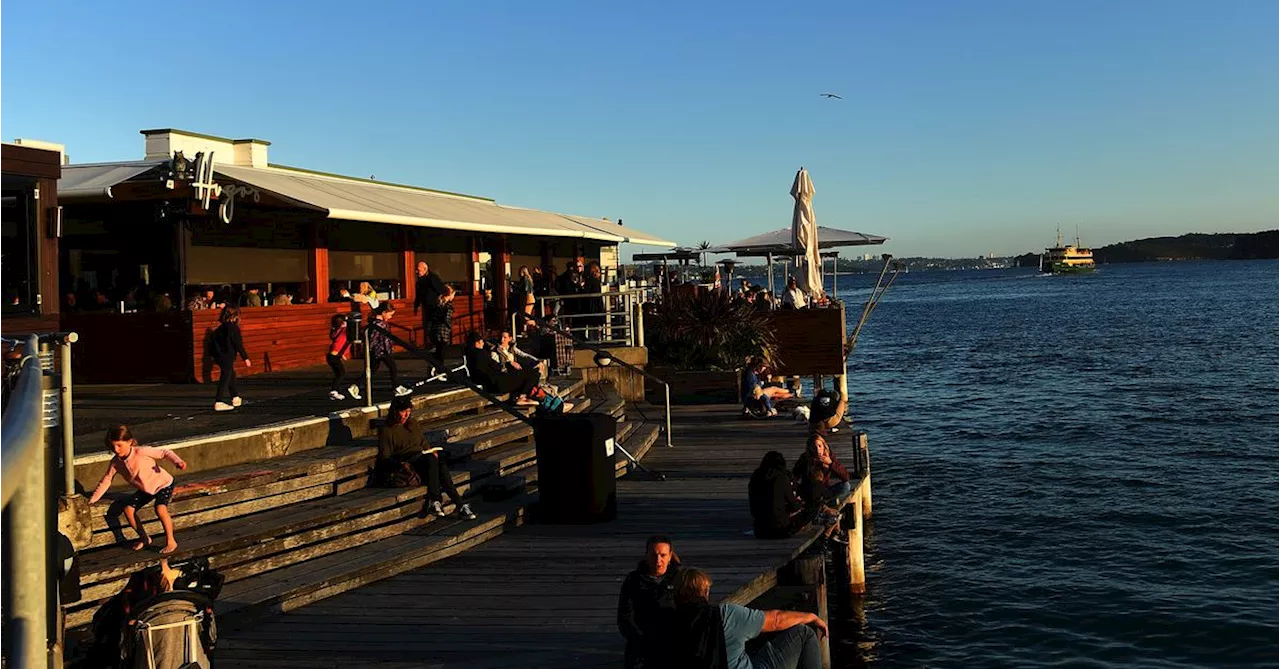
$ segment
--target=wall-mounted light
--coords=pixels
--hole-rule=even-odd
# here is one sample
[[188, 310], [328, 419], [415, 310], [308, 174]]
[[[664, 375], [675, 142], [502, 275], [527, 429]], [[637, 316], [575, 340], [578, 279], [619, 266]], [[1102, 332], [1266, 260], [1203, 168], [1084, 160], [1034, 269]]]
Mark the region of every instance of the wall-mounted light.
[[596, 365], [600, 367], [606, 367], [612, 364], [613, 360], [612, 356], [603, 351], [599, 351], [595, 355], [593, 359]]

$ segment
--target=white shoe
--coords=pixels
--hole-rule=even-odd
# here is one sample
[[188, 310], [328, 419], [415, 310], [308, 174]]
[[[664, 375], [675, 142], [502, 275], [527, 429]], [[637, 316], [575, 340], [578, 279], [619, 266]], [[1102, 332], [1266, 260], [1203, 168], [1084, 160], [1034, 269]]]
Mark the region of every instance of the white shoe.
[[398, 385], [395, 389], [395, 396], [404, 396], [412, 394], [412, 390], [402, 385]]
[[347, 392], [349, 396], [357, 400], [362, 399], [358, 385], [353, 384], [347, 388]]
[[242, 406], [243, 402], [242, 398], [238, 396], [232, 398], [231, 406], [238, 407]]
[[214, 411], [231, 411], [235, 408], [233, 405], [223, 402], [215, 402], [214, 407]]
[[445, 515], [442, 506], [441, 502], [435, 501], [431, 502], [429, 506], [431, 514], [437, 517], [442, 517]]
[[342, 400], [346, 397], [341, 393], [337, 391], [330, 391], [329, 396], [331, 400]]
[[570, 412], [574, 408], [574, 404], [569, 402], [564, 402], [562, 405], [562, 411], [566, 413]]
[[467, 520], [475, 520], [477, 516], [473, 512], [468, 504], [464, 504], [458, 509], [457, 513]]

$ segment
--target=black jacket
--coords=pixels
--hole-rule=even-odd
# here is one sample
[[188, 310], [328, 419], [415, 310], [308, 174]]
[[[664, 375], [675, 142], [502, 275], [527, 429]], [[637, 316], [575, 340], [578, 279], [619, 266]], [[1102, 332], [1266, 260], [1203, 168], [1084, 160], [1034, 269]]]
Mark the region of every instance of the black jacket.
[[467, 346], [464, 352], [464, 358], [473, 381], [486, 388], [492, 388], [499, 385], [499, 380], [504, 376], [505, 372], [500, 362], [494, 359], [492, 352], [488, 346], [482, 349]]
[[728, 658], [720, 607], [703, 602], [683, 605], [677, 608], [674, 618], [676, 627], [670, 643], [674, 661], [667, 665], [680, 669], [728, 669]]
[[244, 360], [249, 360], [249, 356], [245, 350], [241, 333], [238, 323], [228, 322], [220, 325], [213, 333], [210, 340], [210, 354], [216, 360], [234, 360], [237, 353]]
[[433, 271], [429, 271], [425, 276], [418, 277], [415, 282], [415, 295], [414, 306], [415, 310], [422, 308], [425, 313], [431, 313], [438, 308], [440, 296], [445, 293], [445, 287], [439, 275]]
[[749, 483], [749, 504], [753, 520], [754, 531], [758, 538], [776, 538], [788, 536], [797, 528], [791, 514], [803, 507], [796, 495], [790, 475], [785, 468], [768, 468], [760, 467], [753, 473]]
[[668, 666], [669, 644], [675, 608], [674, 599], [675, 580], [679, 572], [679, 564], [673, 560], [662, 577], [656, 579], [648, 574], [648, 565], [642, 560], [635, 571], [631, 572], [624, 581], [619, 599], [617, 618], [618, 629], [626, 639], [626, 667], [653, 667]]

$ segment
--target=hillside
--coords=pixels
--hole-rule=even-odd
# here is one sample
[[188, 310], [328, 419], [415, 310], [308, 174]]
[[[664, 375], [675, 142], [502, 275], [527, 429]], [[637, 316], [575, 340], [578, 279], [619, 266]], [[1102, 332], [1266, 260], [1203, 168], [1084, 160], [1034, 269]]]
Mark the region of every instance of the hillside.
[[1093, 249], [1095, 260], [1099, 263], [1118, 263], [1166, 260], [1200, 260], [1263, 259], [1280, 257], [1278, 230], [1272, 230], [1255, 233], [1189, 234], [1176, 237], [1156, 237], [1125, 242]]

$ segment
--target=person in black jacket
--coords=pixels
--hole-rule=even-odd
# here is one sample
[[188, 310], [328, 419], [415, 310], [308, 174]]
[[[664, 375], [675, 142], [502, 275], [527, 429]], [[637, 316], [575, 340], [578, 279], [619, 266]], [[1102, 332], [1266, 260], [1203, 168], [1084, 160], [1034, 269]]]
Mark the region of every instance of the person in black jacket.
[[235, 358], [237, 354], [244, 360], [246, 367], [251, 367], [251, 361], [245, 349], [240, 329], [238, 324], [240, 317], [240, 307], [232, 305], [223, 308], [219, 318], [221, 325], [213, 332], [210, 342], [210, 353], [221, 374], [216, 393], [214, 411], [229, 411], [242, 405], [242, 399], [236, 390]]
[[529, 399], [529, 395], [540, 383], [540, 375], [537, 368], [505, 371], [501, 363], [488, 348], [481, 334], [472, 330], [468, 335], [464, 355], [464, 359], [471, 379], [490, 392], [497, 394], [509, 394], [512, 402], [523, 405], [537, 405], [536, 401]]
[[[416, 316], [421, 308], [422, 325], [425, 337], [430, 338], [433, 331], [432, 324], [438, 320], [437, 310], [441, 307], [441, 299], [446, 291], [444, 283], [437, 273], [430, 271], [428, 264], [420, 261], [416, 265], [415, 295], [413, 309]], [[444, 349], [448, 342], [434, 339], [430, 342], [433, 353], [438, 359], [443, 360]]]
[[674, 597], [675, 581], [679, 573], [679, 560], [674, 551], [672, 541], [668, 536], [656, 535], [647, 539], [644, 558], [624, 580], [619, 599], [617, 621], [619, 629], [626, 640], [625, 665], [628, 669], [637, 669], [669, 666], [671, 627], [675, 606]]
[[413, 403], [407, 395], [392, 399], [386, 422], [378, 431], [378, 455], [374, 471], [384, 475], [404, 463], [408, 463], [427, 487], [429, 492], [424, 510], [438, 517], [444, 517], [442, 505], [442, 490], [449, 495], [459, 515], [469, 520], [477, 518], [468, 505], [464, 503], [452, 479], [452, 475], [445, 461], [445, 454], [442, 448], [430, 446], [424, 436], [420, 425], [410, 418]]
[[751, 476], [748, 494], [755, 536], [761, 539], [773, 539], [790, 537], [807, 524], [807, 517], [802, 513], [803, 505], [794, 491], [792, 478], [787, 470], [785, 457], [777, 451], [769, 451], [763, 458], [759, 467]]

